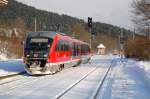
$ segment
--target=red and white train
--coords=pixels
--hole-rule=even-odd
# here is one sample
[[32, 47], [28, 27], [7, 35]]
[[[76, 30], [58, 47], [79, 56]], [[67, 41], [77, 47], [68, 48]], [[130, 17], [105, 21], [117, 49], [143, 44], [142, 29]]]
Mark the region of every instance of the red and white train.
[[43, 31], [39, 32], [32, 32], [27, 35], [24, 45], [24, 57], [25, 69], [30, 75], [34, 75], [51, 74], [58, 72], [56, 71], [60, 71], [64, 68], [67, 68], [73, 66], [75, 66], [81, 63], [86, 63], [89, 61], [90, 57], [90, 49], [89, 44], [86, 43], [76, 39], [70, 37], [64, 34], [55, 32], [47, 31]]

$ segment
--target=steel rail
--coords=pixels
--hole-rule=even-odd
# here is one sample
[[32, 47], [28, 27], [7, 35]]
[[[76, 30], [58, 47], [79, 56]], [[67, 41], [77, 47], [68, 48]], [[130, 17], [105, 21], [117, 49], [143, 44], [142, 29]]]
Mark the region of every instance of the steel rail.
[[4, 76], [0, 76], [0, 80], [6, 79], [7, 78], [11, 78], [19, 75], [24, 74], [27, 72], [25, 71], [22, 72], [11, 74]]
[[100, 80], [96, 88], [89, 99], [97, 99], [98, 94], [101, 90], [104, 83], [109, 72], [110, 71], [114, 61], [114, 58], [111, 62], [110, 66], [109, 67], [104, 75], [102, 80]]
[[95, 68], [91, 70], [80, 79], [75, 82], [61, 92], [57, 94], [57, 95], [52, 98], [53, 99], [59, 99], [63, 96], [74, 87], [83, 80], [97, 69], [97, 67], [95, 67]]

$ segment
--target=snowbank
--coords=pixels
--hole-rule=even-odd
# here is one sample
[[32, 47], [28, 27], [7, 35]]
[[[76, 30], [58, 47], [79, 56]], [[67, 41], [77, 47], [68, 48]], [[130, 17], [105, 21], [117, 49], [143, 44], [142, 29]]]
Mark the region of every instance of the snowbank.
[[141, 70], [143, 70], [143, 73], [142, 73], [144, 77], [145, 82], [148, 84], [148, 85], [150, 89], [150, 61], [148, 62], [141, 61], [137, 64], [140, 64], [138, 65]]
[[146, 62], [142, 61], [140, 62], [139, 63], [139, 67], [143, 69], [145, 70], [143, 71], [147, 71], [146, 72], [150, 77], [150, 62]]
[[14, 58], [14, 60], [0, 61], [0, 77], [3, 76], [11, 75], [12, 74], [16, 74], [24, 71], [23, 65], [24, 65], [22, 60], [20, 59], [15, 60]]
[[2, 53], [1, 55], [0, 53], [0, 60], [8, 60], [7, 56], [6, 55]]
[[133, 72], [134, 72], [144, 81], [147, 86], [147, 88], [148, 86], [150, 90], [150, 62], [146, 61], [148, 62], [144, 61], [142, 61], [130, 60], [130, 68], [132, 71]]

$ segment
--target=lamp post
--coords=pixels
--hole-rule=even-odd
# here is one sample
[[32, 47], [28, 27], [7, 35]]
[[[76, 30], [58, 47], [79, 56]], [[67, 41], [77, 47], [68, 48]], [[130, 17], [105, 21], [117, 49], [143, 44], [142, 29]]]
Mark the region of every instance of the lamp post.
[[132, 35], [132, 38], [134, 41], [135, 37], [135, 31], [136, 33], [135, 27]]
[[124, 46], [123, 48], [124, 42], [124, 35], [123, 30], [122, 28], [120, 34], [119, 39], [120, 51], [120, 57], [123, 58]]

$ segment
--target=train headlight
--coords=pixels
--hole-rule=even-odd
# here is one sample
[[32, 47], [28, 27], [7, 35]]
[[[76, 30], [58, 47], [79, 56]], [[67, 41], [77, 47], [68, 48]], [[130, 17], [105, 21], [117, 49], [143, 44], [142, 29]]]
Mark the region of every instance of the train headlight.
[[30, 55], [28, 54], [25, 56], [30, 57]]
[[44, 57], [47, 57], [47, 54], [44, 54]]
[[49, 47], [51, 47], [50, 43], [47, 47], [51, 48]]

